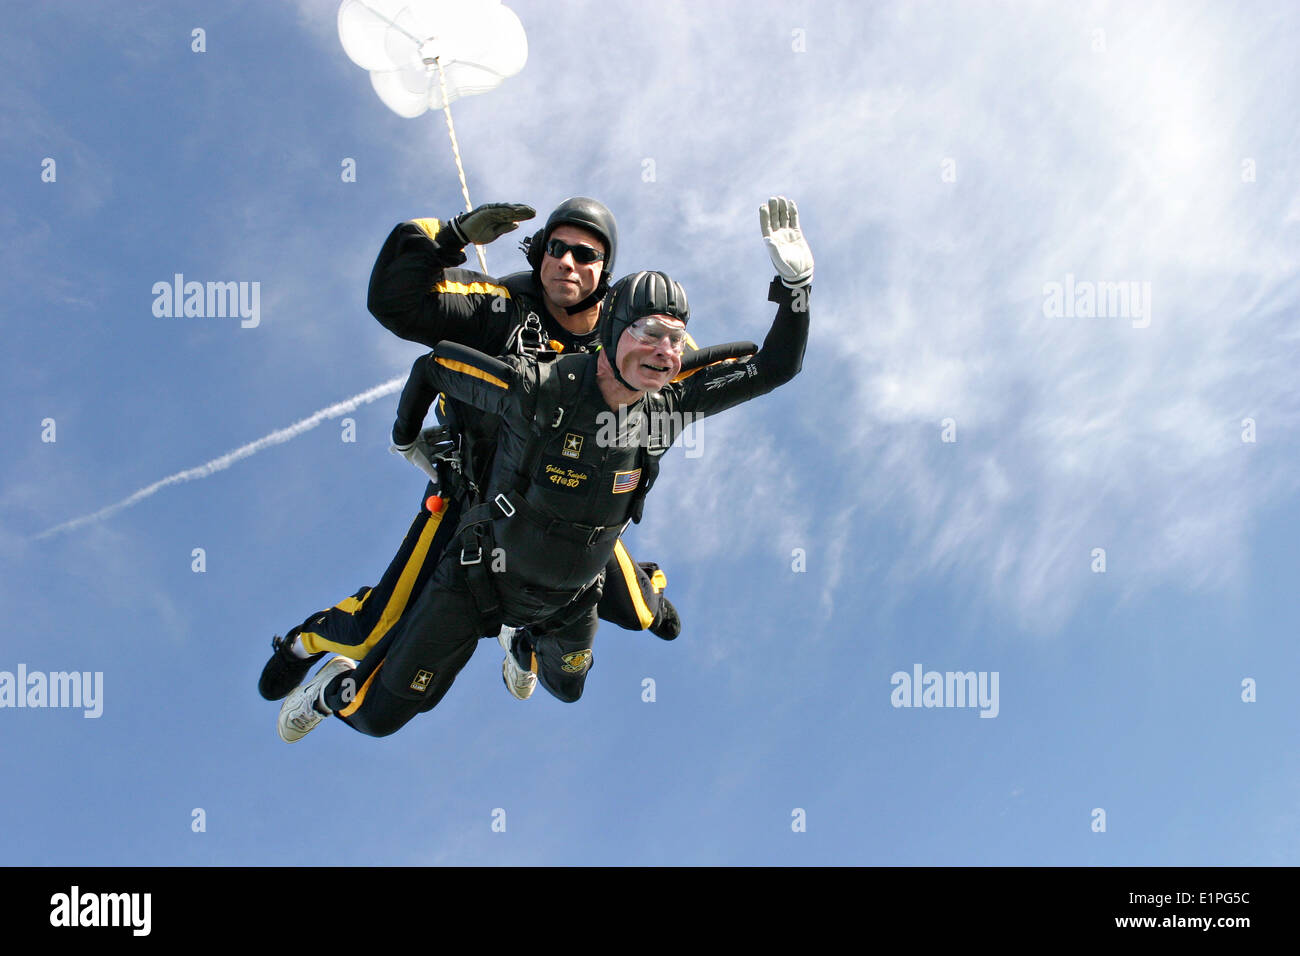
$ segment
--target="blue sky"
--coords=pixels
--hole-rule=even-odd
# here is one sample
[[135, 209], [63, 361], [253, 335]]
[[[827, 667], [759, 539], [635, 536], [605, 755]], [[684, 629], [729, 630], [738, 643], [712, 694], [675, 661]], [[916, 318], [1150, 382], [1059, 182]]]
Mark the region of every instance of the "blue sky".
[[[443, 703], [389, 739], [368, 739], [333, 721], [288, 748], [254, 687], [273, 635], [379, 577], [417, 507], [422, 479], [386, 449], [395, 396], [357, 406], [351, 443], [338, 416], [205, 477], [165, 487], [130, 508], [45, 537], [37, 537], [404, 374], [421, 349], [390, 336], [364, 310], [370, 265], [395, 222], [461, 208], [442, 118], [401, 119], [383, 106], [338, 42], [333, 1], [289, 3], [34, 4], [0, 41], [5, 84], [0, 104], [0, 288], [6, 337], [0, 503], [0, 595], [8, 612], [0, 672], [103, 672], [102, 717], [67, 708], [0, 708], [5, 864], [1294, 864], [1300, 861], [1296, 622], [1300, 209], [1298, 15], [1284, 4], [752, 4], [512, 3], [528, 34], [528, 65], [495, 91], [453, 105], [473, 200], [528, 202], [543, 212], [575, 193], [606, 201], [621, 225], [618, 271], [665, 269], [688, 288], [697, 340], [761, 339], [773, 315], [755, 207], [775, 193], [796, 199], [817, 266], [805, 370], [780, 391], [700, 425], [698, 458], [672, 451], [629, 548], [664, 565], [686, 629], [674, 644], [605, 627], [582, 701], [513, 700], [501, 685], [497, 645], [484, 643]], [[260, 320], [154, 316], [154, 284], [185, 279], [260, 283]], [[970, 707], [893, 707], [892, 674], [924, 670], [998, 674], [997, 717]], [[1049, 288], [1086, 285], [1150, 291], [1146, 314], [1051, 315]], [[513, 240], [486, 250], [497, 275], [523, 266]]]

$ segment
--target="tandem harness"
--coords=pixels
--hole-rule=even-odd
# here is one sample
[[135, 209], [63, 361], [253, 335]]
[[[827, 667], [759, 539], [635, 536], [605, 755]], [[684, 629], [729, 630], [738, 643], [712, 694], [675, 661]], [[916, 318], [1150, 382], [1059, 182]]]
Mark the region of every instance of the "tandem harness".
[[[645, 497], [658, 473], [660, 457], [667, 448], [642, 443], [637, 457], [642, 477], [629, 502], [629, 519], [615, 526], [589, 526], [567, 522], [540, 511], [524, 498], [542, 454], [596, 372], [591, 353], [562, 354], [545, 351], [536, 353], [538, 376], [537, 399], [530, 427], [531, 434], [515, 473], [505, 479], [511, 483], [507, 491], [494, 487], [474, 497], [474, 503], [465, 509], [457, 534], [460, 545], [459, 563], [465, 568], [467, 582], [485, 633], [499, 628], [501, 621], [501, 601], [488, 563], [495, 547], [491, 524], [500, 518], [531, 521], [548, 534], [590, 547], [620, 535], [630, 521], [640, 522]], [[600, 588], [593, 588], [594, 581], [576, 594], [573, 606], [579, 614], [598, 598]]]
[[[440, 482], [450, 495], [468, 503], [480, 500], [489, 480], [496, 449], [496, 434], [500, 426], [496, 416], [473, 409], [458, 407], [440, 395], [436, 404], [438, 417], [444, 428], [436, 436], [451, 443], [438, 449]], [[531, 272], [518, 272], [499, 280], [522, 313], [522, 317], [509, 331], [501, 348], [501, 355], [537, 356], [541, 361], [555, 356], [539, 314], [541, 307], [532, 300], [536, 294]]]

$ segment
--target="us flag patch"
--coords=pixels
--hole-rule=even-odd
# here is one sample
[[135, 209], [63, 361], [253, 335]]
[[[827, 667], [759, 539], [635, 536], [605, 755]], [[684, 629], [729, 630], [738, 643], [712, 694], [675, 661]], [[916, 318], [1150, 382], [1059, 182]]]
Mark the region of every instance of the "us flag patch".
[[612, 491], [613, 494], [625, 493], [633, 491], [638, 485], [641, 469], [636, 469], [631, 471], [615, 472]]

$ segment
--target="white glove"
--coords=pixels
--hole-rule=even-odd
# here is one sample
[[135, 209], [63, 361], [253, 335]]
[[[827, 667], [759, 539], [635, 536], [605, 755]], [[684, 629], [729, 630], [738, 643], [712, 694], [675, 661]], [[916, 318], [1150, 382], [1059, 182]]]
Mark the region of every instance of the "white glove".
[[799, 227], [797, 208], [794, 202], [783, 197], [772, 197], [767, 204], [759, 206], [759, 219], [764, 242], [782, 283], [790, 288], [801, 287], [811, 282], [813, 274], [813, 258], [809, 247]]
[[409, 444], [405, 445], [390, 444], [390, 453], [396, 453], [401, 455], [432, 479], [435, 484], [440, 483], [437, 471], [430, 458], [430, 449], [422, 434]]

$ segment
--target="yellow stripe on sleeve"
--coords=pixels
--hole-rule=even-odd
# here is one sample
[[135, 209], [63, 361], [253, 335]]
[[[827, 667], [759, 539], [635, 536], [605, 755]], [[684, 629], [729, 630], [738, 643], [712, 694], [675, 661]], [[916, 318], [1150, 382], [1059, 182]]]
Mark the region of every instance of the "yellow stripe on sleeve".
[[440, 357], [436, 357], [436, 362], [452, 371], [458, 372], [484, 381], [503, 389], [509, 390], [509, 384], [487, 372], [466, 363]]
[[[678, 374], [671, 382], [678, 383], [684, 381], [697, 372], [700, 368], [695, 368]], [[686, 346], [688, 351], [698, 351], [699, 347], [688, 331], [685, 338]]]
[[494, 295], [509, 299], [510, 295], [509, 290], [503, 286], [485, 282], [462, 283], [451, 280], [441, 280], [432, 287], [432, 292], [444, 294], [471, 295], [475, 294]]
[[437, 233], [441, 227], [440, 221], [435, 218], [417, 218], [410, 221], [424, 232], [431, 240], [436, 238]]

